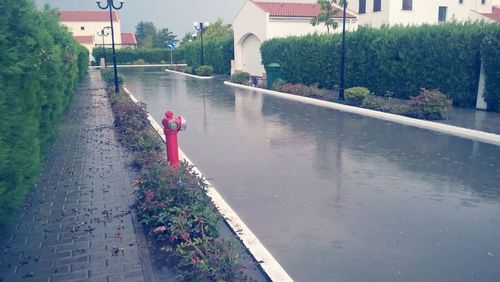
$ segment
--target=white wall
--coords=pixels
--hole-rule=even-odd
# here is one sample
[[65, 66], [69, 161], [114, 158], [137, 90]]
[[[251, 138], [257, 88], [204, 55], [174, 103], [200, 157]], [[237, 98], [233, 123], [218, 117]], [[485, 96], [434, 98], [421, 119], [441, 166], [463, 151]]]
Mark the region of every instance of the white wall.
[[[322, 24], [314, 27], [310, 23], [310, 19], [305, 18], [301, 19], [291, 18], [270, 18], [268, 25], [267, 38], [270, 39], [276, 37], [299, 36], [310, 34], [315, 32], [320, 33], [326, 33], [327, 31], [326, 27]], [[357, 29], [357, 20], [353, 19], [346, 19], [346, 30], [353, 31]], [[338, 33], [342, 32], [342, 19], [337, 19], [338, 26], [335, 30], [330, 30], [330, 33]]]
[[[85, 36], [94, 35], [96, 44], [102, 44], [102, 37], [97, 37], [97, 32], [99, 32], [105, 27], [110, 25], [109, 21], [107, 22], [100, 22], [92, 21], [82, 22], [70, 21], [60, 22], [67, 26], [74, 36]], [[113, 23], [114, 27], [115, 37], [115, 44], [121, 44], [121, 27], [120, 22], [114, 21]], [[105, 39], [105, 44], [111, 44], [112, 40], [111, 39], [111, 29], [106, 29], [110, 34]], [[81, 30], [81, 27], [84, 27], [84, 30]]]
[[[233, 27], [235, 42], [234, 40], [235, 60], [235, 70], [243, 70], [242, 55], [241, 49], [242, 44], [246, 38], [251, 33], [257, 37], [263, 43], [267, 38], [267, 33], [266, 31], [267, 27], [268, 17], [266, 13], [249, 1], [247, 1], [242, 8], [236, 17], [233, 23]], [[263, 66], [259, 73], [265, 72]]]
[[[460, 21], [471, 19], [471, 10], [483, 13], [491, 13], [492, 0], [486, 0], [486, 4], [482, 5], [480, 0], [464, 0], [462, 5], [458, 0], [413, 0], [413, 9], [410, 11], [402, 10], [402, 4], [403, 0], [382, 0], [382, 8], [380, 12], [373, 12], [373, 0], [366, 0], [366, 14], [359, 14], [359, 25], [370, 25], [375, 27], [379, 27], [383, 24], [424, 24], [422, 23], [434, 24], [438, 23], [438, 12], [440, 6], [447, 6], [447, 11], [446, 20], [450, 21], [454, 19]], [[349, 8], [357, 12], [359, 11], [359, 0], [352, 0]]]

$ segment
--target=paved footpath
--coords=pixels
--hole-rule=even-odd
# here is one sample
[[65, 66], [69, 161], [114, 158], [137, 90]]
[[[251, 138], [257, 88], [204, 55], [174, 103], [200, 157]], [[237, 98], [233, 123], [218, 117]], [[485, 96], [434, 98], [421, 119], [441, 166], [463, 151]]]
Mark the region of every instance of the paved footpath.
[[134, 198], [130, 184], [130, 178], [123, 159], [123, 152], [115, 137], [111, 110], [98, 71], [90, 71], [87, 80], [80, 84], [71, 106], [68, 110], [62, 122], [59, 138], [47, 155], [43, 169], [37, 183], [28, 196], [24, 207], [10, 225], [0, 230], [0, 282], [23, 281], [154, 281], [151, 259], [140, 225], [135, 222], [130, 208]]

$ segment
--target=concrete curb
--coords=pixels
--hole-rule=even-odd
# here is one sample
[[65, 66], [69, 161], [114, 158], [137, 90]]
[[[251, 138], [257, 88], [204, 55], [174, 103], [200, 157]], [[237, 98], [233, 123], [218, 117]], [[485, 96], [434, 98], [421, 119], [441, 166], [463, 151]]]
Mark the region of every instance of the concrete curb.
[[[255, 235], [223, 198], [212, 184], [205, 178], [203, 174], [186, 155], [183, 151], [179, 149], [179, 154], [182, 160], [193, 166], [193, 172], [202, 178], [207, 187], [207, 194], [211, 199], [215, 206], [222, 215], [226, 223], [239, 238], [252, 256], [260, 265], [260, 266], [267, 276], [273, 281], [294, 281], [272, 255], [264, 246]], [[148, 119], [151, 125], [162, 139], [165, 143], [165, 136], [163, 132], [163, 128], [156, 122], [150, 114], [148, 114]], [[126, 93], [127, 93], [134, 103], [138, 103], [139, 101], [125, 86], [124, 89]]]
[[215, 78], [213, 77], [215, 76], [211, 76], [207, 77], [194, 75], [181, 72], [165, 69], [166, 73], [167, 72], [173, 73], [190, 77], [195, 78], [202, 80], [207, 80]]
[[423, 120], [382, 112], [362, 108], [340, 104], [327, 101], [280, 92], [243, 85], [225, 81], [224, 84], [233, 87], [253, 91], [258, 91], [265, 94], [299, 102], [332, 109], [378, 119], [415, 127], [455, 136], [498, 146], [500, 146], [500, 135], [444, 124]]

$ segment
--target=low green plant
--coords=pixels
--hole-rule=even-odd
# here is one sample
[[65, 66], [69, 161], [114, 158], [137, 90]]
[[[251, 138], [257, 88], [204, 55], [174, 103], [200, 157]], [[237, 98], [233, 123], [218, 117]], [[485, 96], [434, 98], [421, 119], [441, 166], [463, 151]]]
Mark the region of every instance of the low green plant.
[[422, 89], [420, 95], [415, 97], [411, 97], [410, 104], [410, 116], [417, 118], [431, 120], [446, 119], [449, 110], [451, 109], [452, 101], [437, 89], [431, 90]]
[[195, 69], [195, 74], [199, 76], [212, 76], [214, 72], [213, 66], [203, 65]]
[[146, 63], [147, 62], [143, 59], [138, 59], [134, 61], [133, 64], [136, 65], [145, 65]]
[[236, 73], [231, 76], [231, 82], [244, 85], [249, 85], [250, 75], [250, 73], [246, 72], [238, 72], [240, 73]]
[[370, 96], [371, 94], [368, 88], [362, 87], [353, 87], [345, 90], [345, 94], [346, 102], [351, 105], [359, 106], [362, 105], [363, 101], [366, 97]]
[[309, 86], [299, 83], [298, 84], [286, 83], [283, 87], [283, 92], [284, 92], [296, 95], [315, 98], [320, 98], [325, 96], [325, 93], [320, 89], [319, 89], [317, 84], [310, 86]]
[[275, 91], [283, 92], [284, 87], [287, 82], [286, 81], [281, 79], [278, 79], [273, 82], [271, 89]]
[[188, 74], [193, 74], [193, 68], [191, 67], [185, 67], [184, 72]]
[[382, 98], [374, 95], [370, 95], [366, 97], [362, 100], [361, 107], [378, 111], [385, 111], [386, 107], [386, 101]]
[[148, 122], [146, 107], [143, 103], [135, 104], [126, 96], [114, 94], [110, 91], [109, 95], [115, 119], [116, 132], [120, 141], [128, 149], [134, 153], [133, 167], [137, 170], [137, 179], [132, 182], [136, 188], [135, 193], [137, 197], [136, 208], [139, 221], [146, 226], [159, 249], [167, 256], [167, 260], [176, 268], [177, 277], [181, 281], [248, 281], [243, 268], [237, 261], [242, 251], [232, 240], [224, 240], [219, 237], [219, 228], [222, 218], [206, 194], [206, 183], [192, 171], [192, 167], [183, 162], [178, 169], [172, 169], [165, 159], [160, 140]]
[[[108, 68], [101, 71], [101, 76], [104, 81], [109, 85], [113, 84], [114, 82], [114, 71], [112, 68]], [[123, 77], [120, 75], [118, 75], [118, 81], [119, 85], [122, 85], [123, 83]]]

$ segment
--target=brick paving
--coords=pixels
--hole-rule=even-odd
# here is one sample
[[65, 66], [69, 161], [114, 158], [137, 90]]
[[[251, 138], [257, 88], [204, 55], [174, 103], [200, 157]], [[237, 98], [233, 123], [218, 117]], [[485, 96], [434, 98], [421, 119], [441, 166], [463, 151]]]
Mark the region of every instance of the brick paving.
[[141, 227], [134, 219], [133, 213], [130, 207], [134, 198], [129, 176], [124, 159], [123, 152], [114, 135], [112, 114], [98, 71], [90, 71], [87, 80], [80, 84], [71, 106], [63, 119], [58, 140], [47, 154], [43, 168], [38, 181], [28, 196], [25, 205], [10, 225], [0, 229], [0, 282], [21, 281], [155, 281], [151, 260]]

